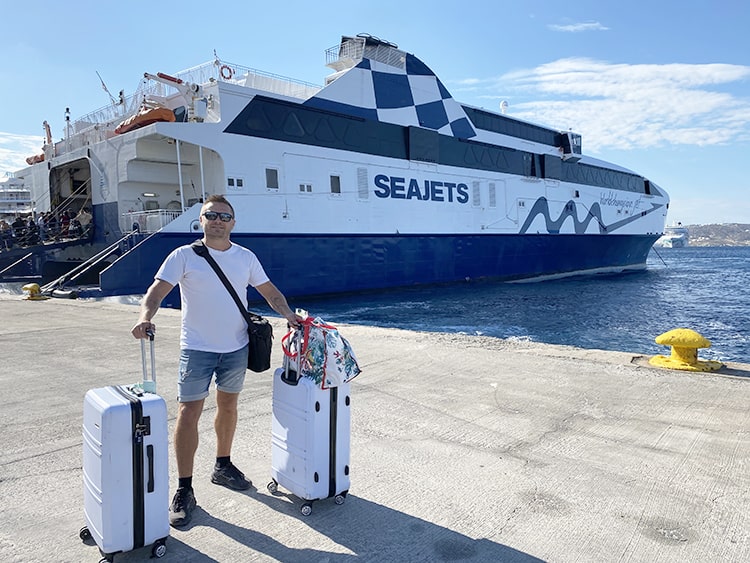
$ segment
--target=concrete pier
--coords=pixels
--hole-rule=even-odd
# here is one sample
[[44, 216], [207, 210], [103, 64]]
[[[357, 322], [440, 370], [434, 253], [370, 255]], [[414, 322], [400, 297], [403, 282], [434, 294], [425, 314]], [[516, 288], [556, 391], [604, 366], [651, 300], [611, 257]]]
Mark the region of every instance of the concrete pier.
[[[209, 483], [216, 445], [213, 431], [214, 391], [205, 404], [194, 480], [198, 508], [187, 530], [172, 530], [164, 562], [454, 562], [739, 562], [750, 561], [750, 365], [732, 364], [716, 374], [659, 370], [637, 355], [450, 334], [435, 334], [345, 325], [339, 329], [352, 344], [364, 373], [352, 382], [352, 430], [351, 489], [344, 505], [317, 501], [310, 516], [299, 513], [300, 500], [267, 492], [270, 473], [271, 375], [248, 372], [232, 459], [255, 485], [249, 492], [234, 492]], [[90, 388], [141, 380], [140, 344], [128, 334], [138, 315], [137, 306], [81, 300], [28, 301], [8, 295], [0, 298], [0, 449], [0, 562], [98, 562], [98, 549], [79, 540], [78, 531], [83, 526], [81, 440], [83, 395]], [[164, 309], [156, 316], [158, 391], [168, 400], [171, 433], [174, 426], [180, 312]], [[276, 317], [273, 364], [280, 365], [284, 323]], [[150, 548], [115, 556], [122, 563], [148, 559]], [[170, 499], [177, 483], [170, 436]]]

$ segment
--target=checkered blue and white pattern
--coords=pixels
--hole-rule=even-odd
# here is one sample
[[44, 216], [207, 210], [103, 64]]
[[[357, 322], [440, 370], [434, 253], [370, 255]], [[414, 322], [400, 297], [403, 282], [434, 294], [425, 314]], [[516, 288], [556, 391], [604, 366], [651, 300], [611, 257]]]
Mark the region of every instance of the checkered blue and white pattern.
[[307, 101], [305, 105], [369, 119], [406, 126], [417, 126], [434, 130], [442, 134], [464, 139], [473, 138], [476, 134], [461, 105], [455, 101], [440, 81], [428, 67], [413, 55], [406, 54], [405, 68], [402, 69], [369, 59], [364, 59]]

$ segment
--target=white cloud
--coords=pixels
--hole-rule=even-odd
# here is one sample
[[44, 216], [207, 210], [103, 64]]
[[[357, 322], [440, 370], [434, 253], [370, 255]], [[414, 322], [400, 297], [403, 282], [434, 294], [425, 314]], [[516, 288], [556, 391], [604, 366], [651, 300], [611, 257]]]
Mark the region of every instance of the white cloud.
[[44, 139], [42, 136], [20, 135], [0, 132], [0, 177], [0, 181], [3, 181], [7, 172], [14, 172], [27, 166], [25, 159], [33, 155], [40, 154]]
[[673, 145], [716, 145], [750, 138], [750, 99], [731, 94], [723, 87], [750, 77], [750, 66], [723, 64], [694, 64], [638, 65], [616, 64], [585, 58], [560, 59], [533, 69], [517, 71], [479, 83], [476, 79], [463, 81], [477, 98], [510, 100], [510, 115], [560, 129], [571, 129], [585, 134], [586, 150], [596, 152], [605, 148], [627, 149]]
[[576, 23], [564, 25], [559, 25], [551, 24], [547, 26], [550, 29], [556, 31], [578, 33], [576, 32], [595, 31], [606, 31], [610, 29], [598, 22], [588, 22], [584, 23]]

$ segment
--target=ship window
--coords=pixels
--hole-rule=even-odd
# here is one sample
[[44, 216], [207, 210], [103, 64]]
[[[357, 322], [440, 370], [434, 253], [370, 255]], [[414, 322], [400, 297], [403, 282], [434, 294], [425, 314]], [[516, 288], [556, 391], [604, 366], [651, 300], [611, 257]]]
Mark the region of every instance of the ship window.
[[415, 161], [421, 161], [435, 163], [439, 163], [439, 150], [440, 136], [436, 131], [425, 129], [418, 127], [408, 126], [408, 143], [409, 159]]
[[244, 187], [244, 182], [242, 178], [227, 177], [227, 190], [240, 190]]
[[277, 169], [270, 168], [266, 168], [265, 172], [266, 178], [266, 189], [279, 189], [278, 173]]
[[527, 152], [522, 153], [523, 171], [523, 175], [529, 177], [534, 175], [533, 168], [533, 163], [532, 154]]
[[[327, 104], [321, 103], [319, 108], [304, 107], [296, 103], [256, 96], [227, 128], [225, 132], [249, 136], [320, 146], [358, 153], [406, 160], [410, 159], [458, 167], [517, 175], [531, 176], [532, 159], [529, 152], [494, 145], [479, 141], [443, 135], [417, 127], [410, 128], [378, 121], [376, 109], [359, 108], [356, 116], [348, 116], [324, 109]], [[562, 159], [556, 154], [538, 155], [534, 176], [637, 193], [659, 193], [656, 184], [645, 185], [643, 177], [632, 173]], [[553, 147], [561, 147], [562, 134], [554, 130], [518, 122], [513, 119], [468, 107], [462, 106], [475, 127], [540, 143]], [[357, 199], [366, 200], [369, 196], [368, 173], [357, 171]], [[278, 173], [274, 171], [276, 175], [274, 182], [267, 181], [267, 188], [279, 189]], [[574, 149], [579, 150], [578, 136], [573, 135]], [[287, 121], [288, 114], [294, 114], [297, 118]]]
[[506, 116], [502, 115], [493, 114], [489, 112], [466, 106], [462, 107], [474, 126], [481, 129], [553, 146], [557, 145], [558, 132], [536, 125], [520, 122]]
[[300, 183], [299, 185], [299, 189], [300, 193], [312, 193], [312, 185], [308, 183]]
[[286, 116], [286, 120], [284, 122], [284, 133], [290, 136], [295, 137], [305, 137], [305, 130], [299, 120], [298, 116], [294, 113], [290, 113]]
[[542, 157], [543, 174], [544, 178], [555, 179], [560, 179], [562, 172], [562, 159], [552, 155], [544, 154], [546, 155], [541, 155]]
[[524, 152], [522, 156], [524, 171], [524, 175], [528, 177], [541, 178], [545, 177], [542, 156], [537, 154]]
[[492, 208], [496, 207], [496, 186], [494, 182], [490, 182], [489, 185], [489, 206]]
[[341, 194], [341, 180], [340, 176], [336, 175], [330, 175], [330, 186], [331, 194]]
[[481, 205], [480, 192], [480, 181], [472, 181], [472, 200], [473, 206], [477, 207]]

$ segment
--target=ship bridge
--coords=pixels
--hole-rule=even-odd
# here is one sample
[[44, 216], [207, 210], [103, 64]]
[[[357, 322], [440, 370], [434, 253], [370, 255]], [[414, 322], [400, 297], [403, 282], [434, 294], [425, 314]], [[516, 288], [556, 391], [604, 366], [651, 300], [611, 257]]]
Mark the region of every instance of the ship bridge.
[[326, 50], [326, 66], [333, 69], [334, 73], [326, 78], [326, 86], [332, 82], [342, 74], [355, 66], [363, 59], [370, 59], [405, 71], [406, 59], [406, 52], [399, 49], [397, 45], [388, 41], [366, 34], [359, 34], [355, 36], [342, 36], [340, 44]]

